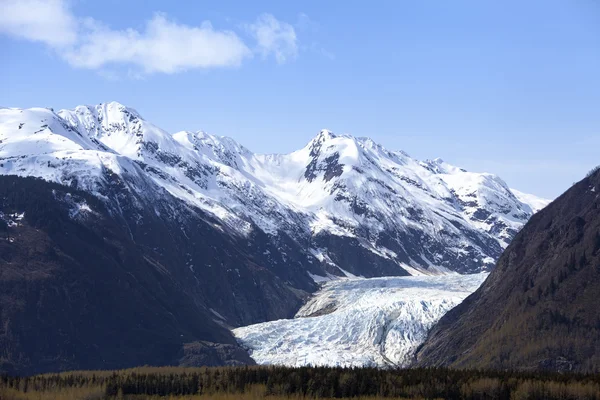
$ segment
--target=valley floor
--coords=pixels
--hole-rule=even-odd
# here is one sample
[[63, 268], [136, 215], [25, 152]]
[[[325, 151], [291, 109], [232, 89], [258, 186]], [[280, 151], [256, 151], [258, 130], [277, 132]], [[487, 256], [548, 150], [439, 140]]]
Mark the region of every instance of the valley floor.
[[298, 366], [304, 365], [357, 367], [366, 366], [391, 367], [407, 367], [416, 349], [425, 339], [429, 328], [447, 312], [480, 286], [488, 274], [453, 275], [342, 279], [325, 282], [321, 288], [297, 313], [294, 319], [279, 320], [238, 328], [233, 331], [241, 344], [248, 349], [253, 359], [259, 364]]

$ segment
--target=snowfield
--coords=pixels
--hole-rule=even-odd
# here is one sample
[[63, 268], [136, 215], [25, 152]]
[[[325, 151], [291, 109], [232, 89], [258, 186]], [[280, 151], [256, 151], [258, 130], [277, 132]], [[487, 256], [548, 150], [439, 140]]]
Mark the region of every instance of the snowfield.
[[[214, 136], [201, 131], [167, 132], [147, 121], [136, 110], [114, 102], [68, 110], [0, 108], [0, 174], [37, 177], [87, 191], [103, 199], [110, 192], [130, 193], [149, 203], [165, 200], [167, 193], [219, 220], [240, 238], [264, 234], [279, 247], [282, 241], [299, 243], [306, 261], [302, 268], [314, 273], [344, 276], [344, 271], [368, 277], [451, 271], [469, 273], [488, 271], [516, 233], [536, 210], [549, 202], [531, 195], [511, 190], [501, 178], [493, 174], [470, 172], [439, 159], [420, 161], [401, 151], [389, 151], [369, 138], [338, 135], [323, 129], [302, 148], [289, 154], [256, 154], [230, 138]], [[344, 255], [351, 251], [354, 263]], [[120, 213], [118, 203], [113, 208]]]
[[252, 358], [259, 364], [271, 364], [291, 366], [311, 365], [316, 366], [346, 366], [406, 367], [409, 363], [416, 349], [425, 339], [428, 329], [446, 313], [479, 287], [488, 274], [457, 275], [425, 276], [341, 279], [324, 283], [321, 289], [301, 308], [293, 319], [272, 321], [234, 329], [233, 333], [241, 344], [249, 350]]

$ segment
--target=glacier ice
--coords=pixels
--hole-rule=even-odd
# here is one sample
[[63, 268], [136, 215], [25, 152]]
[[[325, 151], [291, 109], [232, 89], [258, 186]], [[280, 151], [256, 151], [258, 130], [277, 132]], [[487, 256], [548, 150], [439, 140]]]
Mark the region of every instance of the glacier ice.
[[248, 349], [253, 359], [259, 364], [270, 364], [292, 366], [310, 365], [355, 367], [359, 366], [404, 367], [409, 364], [416, 349], [425, 339], [429, 328], [447, 312], [479, 287], [486, 277], [486, 273], [466, 275], [455, 274], [436, 276], [424, 276], [338, 279], [324, 283], [320, 290], [298, 311], [294, 318], [266, 322], [234, 329], [234, 334], [242, 346]]

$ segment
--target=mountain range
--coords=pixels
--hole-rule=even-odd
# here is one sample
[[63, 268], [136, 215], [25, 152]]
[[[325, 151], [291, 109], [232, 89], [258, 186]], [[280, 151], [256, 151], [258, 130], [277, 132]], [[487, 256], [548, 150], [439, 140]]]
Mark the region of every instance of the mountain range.
[[523, 224], [548, 201], [512, 190], [498, 177], [491, 174], [469, 172], [438, 159], [419, 162], [401, 151], [389, 151], [371, 140], [322, 131], [303, 148], [290, 154], [257, 155], [231, 139], [198, 132], [169, 133], [148, 122], [135, 110], [115, 102], [55, 112], [46, 108], [0, 108], [0, 167], [2, 198], [0, 221], [6, 232], [0, 256], [2, 294], [0, 341], [3, 345], [1, 370], [32, 373], [74, 368], [119, 367], [144, 364], [213, 364], [251, 362], [229, 332], [229, 328], [293, 316], [322, 280], [343, 276], [377, 276], [488, 272]]
[[323, 130], [302, 149], [290, 154], [257, 155], [229, 138], [212, 136], [202, 132], [179, 132], [171, 135], [143, 119], [135, 110], [114, 102], [95, 106], [82, 106], [56, 113], [48, 109], [0, 109], [0, 133], [0, 173], [4, 175], [35, 176], [100, 195], [117, 178], [134, 194], [150, 201], [167, 193], [221, 221], [240, 237], [247, 237], [259, 231], [275, 242], [283, 236], [302, 244], [306, 259], [314, 264], [310, 272], [341, 274], [347, 272], [369, 276], [406, 274], [415, 270], [473, 272], [488, 271], [514, 235], [533, 213], [548, 201], [511, 190], [497, 175], [468, 172], [439, 160], [419, 162], [400, 151], [389, 151], [367, 138], [356, 138]]

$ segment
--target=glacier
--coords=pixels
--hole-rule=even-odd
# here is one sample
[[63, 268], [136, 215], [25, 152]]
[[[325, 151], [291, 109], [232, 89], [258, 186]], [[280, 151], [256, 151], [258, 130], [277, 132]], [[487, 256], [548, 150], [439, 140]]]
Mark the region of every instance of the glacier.
[[293, 319], [283, 319], [237, 328], [233, 332], [240, 344], [249, 351], [250, 355], [258, 364], [281, 365], [297, 367], [305, 365], [355, 367], [405, 367], [409, 365], [418, 346], [425, 340], [428, 330], [447, 312], [479, 287], [488, 273], [466, 275], [453, 274], [433, 276], [424, 276], [336, 279], [323, 283], [321, 288], [297, 313]]

